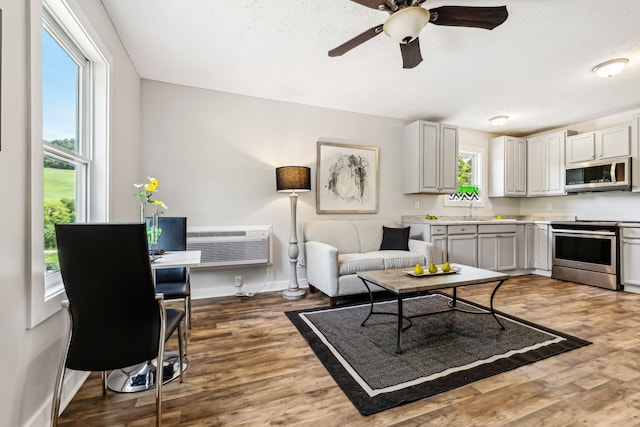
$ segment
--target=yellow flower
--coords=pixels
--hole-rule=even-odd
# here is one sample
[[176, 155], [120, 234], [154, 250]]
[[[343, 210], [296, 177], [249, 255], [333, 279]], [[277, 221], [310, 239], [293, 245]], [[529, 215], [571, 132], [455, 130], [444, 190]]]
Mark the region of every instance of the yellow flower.
[[141, 189], [143, 190], [137, 193], [134, 193], [134, 196], [141, 198], [141, 203], [156, 204], [160, 204], [164, 206], [163, 203], [157, 203], [151, 198], [154, 192], [158, 191], [159, 184], [158, 180], [152, 177], [148, 177], [149, 182], [145, 184], [133, 184], [137, 189]]
[[150, 182], [149, 183], [145, 185], [145, 190], [152, 192], [154, 192], [158, 189], [159, 183], [157, 179], [150, 177], [148, 177], [148, 178]]
[[[167, 204], [166, 206], [165, 203], [160, 200], [156, 200], [152, 202], [154, 203], [152, 204], [156, 205], [160, 205], [164, 210], [168, 210]], [[161, 213], [162, 213], [159, 208], [156, 208], [155, 211]]]

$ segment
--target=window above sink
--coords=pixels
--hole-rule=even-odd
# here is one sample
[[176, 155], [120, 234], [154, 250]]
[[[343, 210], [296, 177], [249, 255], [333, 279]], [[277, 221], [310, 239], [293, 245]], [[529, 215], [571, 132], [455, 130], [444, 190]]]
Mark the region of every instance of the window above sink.
[[[476, 207], [484, 207], [484, 190], [483, 186], [484, 168], [484, 149], [479, 147], [461, 146], [459, 152], [457, 165], [458, 179], [458, 192], [448, 195], [443, 198], [444, 206], [455, 207], [465, 207], [472, 210]], [[473, 220], [473, 211], [468, 215]]]

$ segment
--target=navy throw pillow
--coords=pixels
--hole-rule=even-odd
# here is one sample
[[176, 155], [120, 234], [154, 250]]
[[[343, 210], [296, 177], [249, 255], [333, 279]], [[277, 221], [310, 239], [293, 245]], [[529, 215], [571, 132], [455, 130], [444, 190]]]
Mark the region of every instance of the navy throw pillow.
[[400, 250], [409, 251], [408, 243], [409, 237], [410, 227], [402, 228], [391, 228], [383, 226], [383, 236], [381, 245], [380, 250]]

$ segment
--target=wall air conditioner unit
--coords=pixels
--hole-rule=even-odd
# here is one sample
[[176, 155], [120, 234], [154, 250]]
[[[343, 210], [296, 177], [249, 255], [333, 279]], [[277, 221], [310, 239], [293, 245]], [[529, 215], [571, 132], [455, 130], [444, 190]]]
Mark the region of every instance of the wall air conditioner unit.
[[269, 224], [264, 226], [219, 226], [189, 227], [187, 233], [187, 250], [201, 250], [201, 263], [196, 267], [223, 267], [247, 265], [271, 265], [272, 247], [271, 238], [272, 228]]

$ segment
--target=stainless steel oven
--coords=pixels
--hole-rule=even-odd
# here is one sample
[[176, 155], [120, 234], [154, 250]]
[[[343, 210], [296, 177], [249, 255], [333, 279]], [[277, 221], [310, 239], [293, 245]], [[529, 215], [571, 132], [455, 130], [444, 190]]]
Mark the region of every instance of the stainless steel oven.
[[565, 280], [616, 290], [620, 289], [618, 277], [618, 222], [598, 221], [576, 221], [574, 222], [552, 222], [552, 277]]

